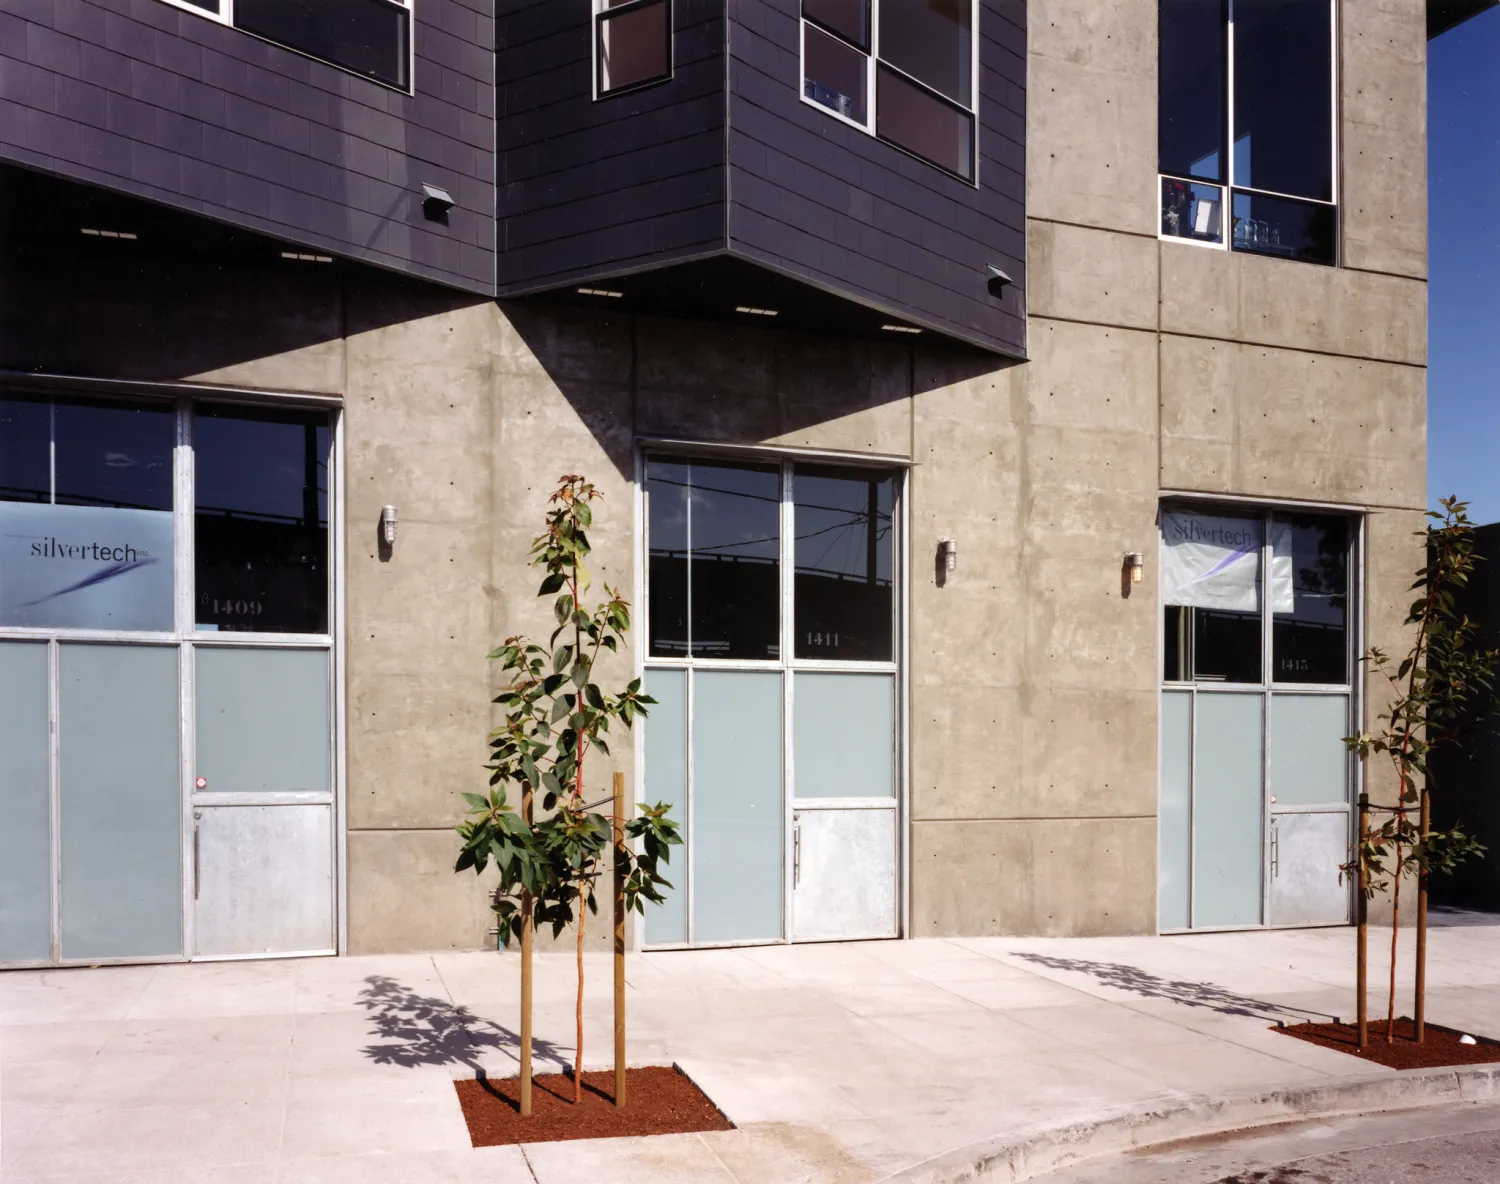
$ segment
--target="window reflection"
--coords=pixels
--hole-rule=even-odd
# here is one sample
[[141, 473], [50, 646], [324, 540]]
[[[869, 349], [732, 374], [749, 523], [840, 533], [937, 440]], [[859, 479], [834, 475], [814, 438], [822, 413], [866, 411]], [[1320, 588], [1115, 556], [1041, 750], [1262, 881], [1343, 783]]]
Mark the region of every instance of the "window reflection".
[[794, 486], [795, 558], [795, 654], [798, 658], [890, 661], [893, 657], [893, 508], [894, 480], [891, 475], [858, 470], [797, 467]]
[[1222, 217], [1223, 191], [1219, 186], [1194, 183], [1171, 178], [1162, 178], [1162, 219], [1161, 234], [1215, 243], [1222, 243]]
[[1347, 631], [1348, 595], [1349, 523], [1343, 518], [1300, 516], [1277, 518], [1272, 534], [1274, 574], [1280, 588], [1273, 604], [1273, 676], [1275, 681], [1308, 684], [1346, 684], [1349, 680]]
[[865, 55], [811, 25], [806, 25], [804, 45], [804, 93], [807, 98], [851, 120], [863, 124], [867, 117], [867, 59]]
[[[602, 15], [598, 24], [598, 86], [601, 95], [665, 78], [671, 73], [671, 52], [670, 5], [666, 0], [654, 3], [633, 4], [617, 14]], [[606, 10], [624, 6], [623, 0], [605, 4]]]
[[1234, 185], [1331, 202], [1333, 195], [1331, 63], [1331, 20], [1328, 0], [1236, 0], [1234, 7]]
[[972, 103], [972, 8], [970, 0], [880, 0], [880, 58], [966, 108]]
[[862, 49], [869, 49], [869, 0], [803, 0], [803, 14]]
[[780, 473], [776, 467], [720, 462], [710, 463], [651, 458], [647, 466], [649, 551], [650, 653], [655, 656], [769, 660], [779, 657], [780, 601]]
[[326, 633], [328, 629], [328, 542], [327, 493], [329, 430], [326, 414], [205, 406], [197, 409], [194, 430], [196, 492], [195, 521], [196, 621], [198, 629], [287, 633]]
[[1224, 0], [1159, 0], [1159, 144], [1160, 172], [1213, 181], [1226, 181], [1223, 147], [1227, 122], [1227, 94], [1226, 47], [1227, 9]]
[[0, 395], [0, 624], [31, 627], [166, 631], [173, 627], [173, 462], [175, 419], [171, 405]]
[[1336, 211], [1334, 207], [1261, 195], [1236, 192], [1233, 198], [1233, 245], [1235, 249], [1332, 265], [1335, 260]]
[[877, 77], [877, 135], [936, 165], [967, 179], [973, 178], [973, 121], [971, 116], [912, 83], [881, 64]]

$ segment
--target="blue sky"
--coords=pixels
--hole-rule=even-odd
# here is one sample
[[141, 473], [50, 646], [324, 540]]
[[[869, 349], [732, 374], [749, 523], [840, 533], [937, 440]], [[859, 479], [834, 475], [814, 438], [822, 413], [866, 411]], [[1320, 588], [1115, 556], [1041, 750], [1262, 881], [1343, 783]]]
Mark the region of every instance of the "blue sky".
[[1429, 502], [1453, 493], [1471, 502], [1471, 517], [1480, 523], [1500, 521], [1500, 243], [1500, 8], [1493, 8], [1430, 42], [1428, 64], [1430, 213], [1429, 374]]

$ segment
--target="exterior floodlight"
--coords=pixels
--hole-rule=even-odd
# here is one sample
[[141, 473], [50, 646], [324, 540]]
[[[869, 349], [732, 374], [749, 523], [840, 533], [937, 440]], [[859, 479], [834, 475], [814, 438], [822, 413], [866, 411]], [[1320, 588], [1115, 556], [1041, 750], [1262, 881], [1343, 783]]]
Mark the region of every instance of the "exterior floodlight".
[[991, 295], [998, 296], [1002, 295], [1005, 288], [1014, 282], [1010, 276], [1003, 269], [991, 263], [987, 268], [987, 287]]
[[397, 511], [394, 505], [387, 504], [382, 507], [380, 515], [380, 523], [383, 540], [387, 546], [393, 545], [396, 539], [397, 525]]

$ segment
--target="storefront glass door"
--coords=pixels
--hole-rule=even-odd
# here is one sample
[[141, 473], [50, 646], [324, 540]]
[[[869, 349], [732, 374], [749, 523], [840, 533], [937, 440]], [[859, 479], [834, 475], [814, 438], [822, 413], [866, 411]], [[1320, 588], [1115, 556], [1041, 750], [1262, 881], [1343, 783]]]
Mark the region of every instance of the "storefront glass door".
[[1350, 892], [1338, 873], [1350, 850], [1353, 765], [1342, 739], [1353, 731], [1356, 711], [1352, 674], [1356, 644], [1351, 586], [1356, 522], [1343, 516], [1219, 511], [1170, 506], [1162, 509], [1161, 573], [1163, 680], [1160, 715], [1159, 926], [1163, 931], [1341, 923], [1349, 919]]
[[900, 687], [898, 675], [897, 476], [886, 470], [770, 462], [708, 461], [663, 454], [646, 458], [646, 691], [658, 700], [643, 728], [643, 800], [670, 802], [687, 838], [668, 874], [674, 885], [663, 906], [647, 908], [646, 942], [654, 946], [895, 936], [898, 926]]
[[172, 399], [82, 397], [60, 389], [0, 389], [0, 963], [15, 965], [332, 951], [334, 947], [334, 727], [328, 495], [332, 423], [324, 410], [269, 409]]

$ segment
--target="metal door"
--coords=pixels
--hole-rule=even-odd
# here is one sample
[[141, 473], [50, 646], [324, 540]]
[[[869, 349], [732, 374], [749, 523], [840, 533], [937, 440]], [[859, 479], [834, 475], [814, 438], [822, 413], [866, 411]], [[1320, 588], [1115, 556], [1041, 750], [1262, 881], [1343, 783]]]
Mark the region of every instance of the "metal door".
[[1344, 923], [1348, 919], [1351, 888], [1338, 869], [1346, 861], [1349, 838], [1349, 816], [1346, 810], [1331, 812], [1281, 812], [1272, 814], [1270, 829], [1269, 923], [1278, 926]]
[[798, 941], [893, 937], [897, 934], [896, 871], [896, 811], [893, 803], [862, 808], [799, 807], [793, 814], [793, 939]]
[[332, 952], [335, 946], [330, 656], [322, 647], [208, 646], [193, 646], [196, 739], [192, 847], [193, 952], [200, 957]]

